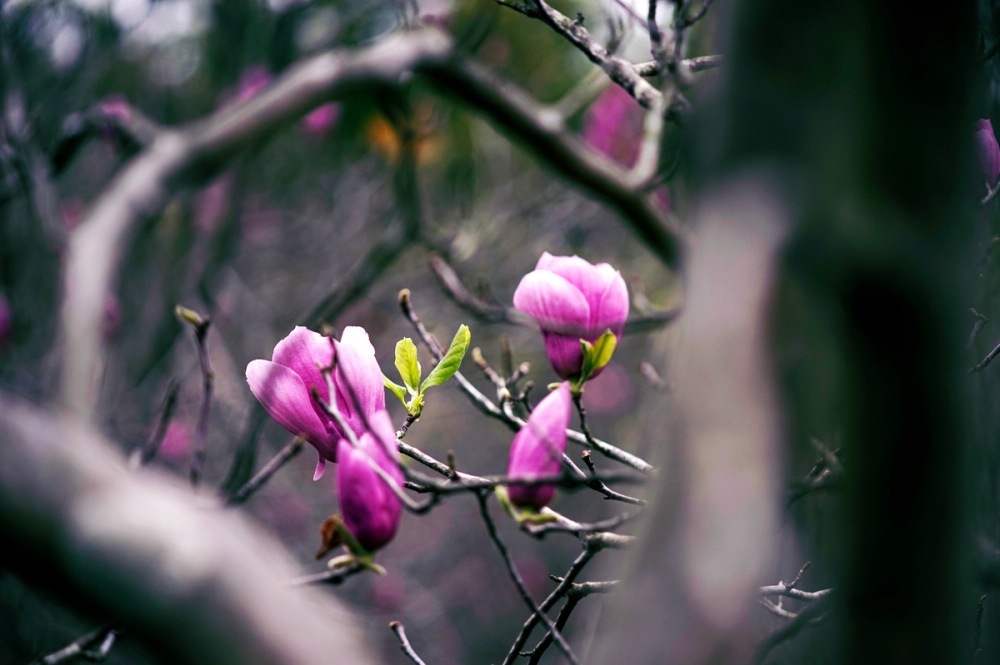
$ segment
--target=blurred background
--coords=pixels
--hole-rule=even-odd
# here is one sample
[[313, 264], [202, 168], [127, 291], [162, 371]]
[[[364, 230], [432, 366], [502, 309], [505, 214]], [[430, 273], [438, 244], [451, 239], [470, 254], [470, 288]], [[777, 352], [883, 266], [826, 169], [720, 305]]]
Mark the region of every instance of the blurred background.
[[[889, 662], [922, 662], [905, 588], [928, 600], [926, 614], [960, 649], [953, 662], [997, 662], [1000, 657], [1000, 364], [979, 365], [1000, 342], [1000, 274], [993, 259], [1000, 237], [997, 197], [986, 197], [970, 146], [976, 118], [1000, 120], [1000, 4], [980, 0], [974, 40], [942, 17], [911, 27], [894, 17], [919, 13], [878, 3], [746, 3], [686, 4], [710, 10], [687, 31], [683, 57], [737, 53], [726, 98], [724, 72], [704, 71], [684, 90], [689, 116], [664, 124], [656, 201], [674, 220], [690, 223], [706, 184], [748, 155], [767, 161], [799, 194], [789, 206], [799, 225], [783, 251], [769, 331], [782, 405], [781, 483], [778, 533], [755, 534], [775, 545], [766, 582], [790, 581], [809, 560], [800, 589], [846, 589], [837, 607], [760, 657], [770, 663], [862, 662], [865, 622], [901, 639]], [[683, 281], [630, 232], [618, 214], [540, 165], [536, 157], [456, 100], [440, 96], [418, 77], [405, 85], [355, 90], [243, 148], [238, 158], [190, 177], [130, 239], [115, 288], [105, 295], [102, 336], [105, 359], [96, 394], [98, 427], [126, 455], [148, 440], [173, 385], [178, 388], [176, 412], [152, 466], [186, 481], [203, 389], [197, 346], [174, 312], [178, 303], [212, 317], [206, 345], [215, 377], [202, 495], [223, 495], [237, 489], [290, 439], [256, 404], [243, 376], [249, 360], [265, 358], [294, 325], [365, 327], [390, 378], [395, 341], [415, 334], [396, 304], [400, 289], [410, 289], [415, 310], [439, 340], [448, 341], [462, 322], [493, 367], [501, 366], [503, 337], [510, 341], [513, 363], [530, 362], [535, 402], [554, 379], [536, 329], [465, 312], [442, 288], [427, 259], [442, 256], [481, 303], [510, 307], [514, 289], [544, 251], [612, 263], [627, 279], [633, 316], [662, 319], [622, 339], [612, 364], [588, 387], [584, 399], [595, 435], [663, 466], [665, 477], [686, 472], [682, 438], [666, 435], [675, 389], [669, 378], [684, 340], [663, 314], [683, 307]], [[44, 405], [57, 400], [60, 361], [57, 339], [67, 235], [156, 128], [181, 126], [254, 98], [299, 59], [328, 49], [366, 47], [420, 19], [452, 34], [458, 50], [562, 113], [573, 135], [624, 169], [637, 163], [644, 113], [635, 101], [550, 27], [489, 0], [213, 0], [0, 0], [0, 390]], [[386, 663], [406, 663], [387, 622], [402, 621], [416, 650], [430, 664], [500, 662], [528, 614], [488, 538], [473, 496], [451, 496], [427, 516], [404, 515], [398, 536], [378, 556], [388, 576], [359, 575], [323, 590], [346, 602]], [[309, 446], [238, 510], [281, 540], [306, 571], [321, 571], [319, 525], [338, 508], [332, 473], [313, 483], [315, 452]], [[453, 450], [460, 471], [504, 473], [512, 434], [449, 384], [434, 391], [405, 441], [442, 460]], [[98, 612], [82, 613], [0, 567], [0, 663], [30, 663], [108, 620]], [[553, 2], [607, 48], [633, 63], [650, 60], [645, 1]], [[533, 596], [544, 597], [580, 550], [578, 540], [556, 534], [535, 541], [502, 517], [498, 525]], [[564, 632], [584, 663], [611, 634], [600, 629], [622, 605], [597, 595], [582, 602]], [[590, 522], [622, 511], [593, 492], [558, 492], [553, 509]], [[108, 663], [153, 663], [156, 657], [125, 633], [108, 656]], [[666, 518], [648, 528], [647, 560], [674, 547], [675, 525]], [[586, 580], [621, 576], [625, 553], [605, 552], [587, 569]], [[791, 620], [754, 605], [749, 621], [757, 641]], [[467, 356], [462, 372], [487, 396], [496, 392]], [[678, 657], [677, 662], [745, 662], [745, 653], [715, 658]], [[671, 26], [677, 2], [660, 3], [659, 25]], [[689, 626], [651, 605], [652, 622]], [[939, 557], [924, 545], [947, 539], [955, 552]], [[391, 394], [386, 401], [397, 425], [406, 415]], [[785, 597], [783, 608], [795, 613], [810, 604]], [[937, 72], [951, 56], [969, 66]], [[600, 470], [621, 468], [595, 454]], [[892, 308], [899, 292], [913, 308]], [[743, 38], [725, 41], [734, 22]], [[433, 361], [418, 343], [424, 368]], [[543, 662], [562, 662], [553, 648]]]
[[[369, 250], [403, 225], [392, 185], [400, 161], [401, 139], [389, 118], [394, 102], [374, 91], [324, 105], [247, 151], [234, 165], [172, 198], [161, 215], [144, 223], [127, 250], [119, 287], [107, 294], [103, 338], [107, 356], [97, 398], [101, 430], [127, 453], [148, 439], [172, 380], [180, 385], [177, 410], [154, 464], [186, 478], [201, 397], [201, 375], [192, 335], [173, 314], [177, 303], [211, 316], [208, 349], [216, 379], [202, 492], [237, 486], [289, 441], [288, 433], [257, 409], [243, 374], [250, 359], [269, 358], [274, 345], [353, 275]], [[257, 94], [298, 58], [330, 48], [366, 45], [397, 29], [410, 8], [395, 2], [124, 0], [14, 2], [2, 3], [3, 75], [0, 80], [5, 122], [0, 147], [0, 296], [5, 304], [0, 357], [0, 387], [39, 402], [53, 398], [54, 349], [65, 235], [138, 146], [108, 125], [87, 126], [93, 113], [180, 125]], [[417, 127], [416, 163], [424, 212], [424, 240], [412, 243], [348, 299], [318, 318], [336, 329], [359, 324], [369, 332], [382, 368], [392, 377], [394, 342], [414, 333], [396, 305], [399, 289], [410, 288], [416, 310], [440, 340], [449, 340], [460, 323], [470, 324], [473, 344], [498, 368], [501, 334], [510, 338], [515, 363], [531, 362], [535, 401], [555, 377], [535, 329], [476, 321], [445, 296], [426, 263], [431, 251], [446, 256], [472, 292], [491, 303], [509, 306], [517, 283], [544, 251], [612, 263], [630, 283], [633, 315], [667, 310], [680, 303], [676, 278], [621, 226], [611, 211], [551, 175], [479, 117], [417, 85], [405, 92]], [[418, 651], [431, 663], [499, 662], [527, 614], [484, 531], [473, 496], [455, 496], [426, 516], [404, 515], [400, 533], [379, 557], [389, 576], [360, 575], [328, 591], [348, 601], [390, 662], [404, 662], [387, 622], [403, 620]], [[465, 50], [547, 102], [562, 104], [573, 128], [590, 144], [627, 168], [637, 159], [642, 109], [546, 26], [488, 2], [422, 1], [419, 14], [451, 31]], [[321, 521], [337, 510], [332, 472], [312, 483], [315, 453], [309, 446], [241, 509], [278, 536], [308, 570], [323, 570], [314, 559]], [[642, 456], [653, 453], [634, 414], [646, 394], [663, 389], [641, 376], [638, 363], [648, 359], [663, 377], [668, 337], [650, 333], [626, 336], [611, 365], [585, 394], [594, 433]], [[454, 449], [460, 470], [504, 473], [511, 434], [503, 425], [485, 418], [450, 384], [436, 391], [406, 440], [440, 459]], [[9, 574], [0, 572], [0, 663], [25, 662], [68, 643], [103, 619], [74, 614]], [[548, 574], [563, 574], [580, 547], [574, 538], [555, 536], [537, 542], [499, 520], [522, 573], [536, 597], [552, 588]], [[645, 7], [591, 3], [561, 9], [582, 12], [593, 34], [636, 61], [649, 53], [636, 17]], [[594, 493], [560, 494], [553, 507], [581, 520], [611, 516], [616, 508]], [[579, 609], [567, 633], [584, 654], [604, 600], [597, 596]], [[139, 644], [124, 638], [111, 652], [108, 663], [148, 662]], [[664, 206], [683, 210], [683, 167], [658, 194]], [[662, 140], [671, 165], [679, 164], [684, 136], [671, 125]], [[707, 21], [694, 34], [693, 54], [710, 44], [713, 23]], [[239, 448], [258, 437], [249, 469], [235, 465]], [[495, 392], [467, 358], [464, 373], [489, 396]], [[390, 413], [401, 424], [405, 411], [389, 395]], [[433, 363], [421, 346], [423, 367]]]

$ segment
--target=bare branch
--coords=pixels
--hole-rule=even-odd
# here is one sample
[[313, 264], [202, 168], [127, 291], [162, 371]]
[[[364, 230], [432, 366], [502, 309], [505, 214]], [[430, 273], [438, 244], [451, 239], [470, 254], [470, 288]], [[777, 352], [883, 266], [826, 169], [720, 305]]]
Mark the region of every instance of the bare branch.
[[390, 628], [396, 635], [400, 643], [401, 651], [416, 665], [425, 665], [424, 661], [417, 654], [410, 644], [405, 633], [404, 627], [402, 623], [398, 621], [394, 621], [389, 624]]
[[0, 395], [0, 532], [5, 533], [4, 566], [30, 583], [54, 590], [86, 611], [106, 614], [168, 661], [202, 665], [276, 665], [280, 663], [326, 662], [332, 652], [347, 662], [375, 662], [354, 631], [338, 628], [352, 623], [347, 613], [332, 597], [289, 587], [287, 581], [294, 566], [280, 545], [231, 512], [205, 510], [187, 488], [154, 472], [127, 473], [125, 462], [95, 433], [71, 417], [61, 417]]
[[226, 503], [229, 506], [239, 505], [245, 502], [270, 479], [279, 470], [289, 461], [300, 453], [304, 445], [304, 441], [300, 437], [295, 437], [282, 448], [254, 477], [230, 496]]

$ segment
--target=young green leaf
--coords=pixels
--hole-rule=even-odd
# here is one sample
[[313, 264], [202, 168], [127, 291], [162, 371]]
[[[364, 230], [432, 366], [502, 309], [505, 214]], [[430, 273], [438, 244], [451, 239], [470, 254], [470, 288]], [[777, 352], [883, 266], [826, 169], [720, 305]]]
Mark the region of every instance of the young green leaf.
[[421, 394], [429, 388], [442, 384], [452, 377], [459, 368], [471, 341], [471, 335], [467, 326], [463, 324], [459, 328], [443, 358], [430, 373], [419, 389]]
[[591, 372], [599, 370], [606, 366], [611, 359], [616, 349], [617, 343], [617, 338], [609, 329], [595, 342], [592, 348], [592, 353], [593, 357], [592, 362]]
[[417, 356], [417, 350], [415, 345], [410, 338], [404, 338], [397, 343], [395, 350], [395, 365], [404, 383], [412, 393], [416, 393], [420, 383], [421, 373], [421, 368]]
[[594, 372], [606, 366], [613, 356], [617, 343], [617, 338], [609, 329], [592, 344], [582, 339], [580, 341], [583, 354], [583, 362], [581, 374], [579, 381], [581, 386]]
[[383, 385], [387, 388], [406, 406], [406, 389], [402, 386], [398, 385], [383, 374]]

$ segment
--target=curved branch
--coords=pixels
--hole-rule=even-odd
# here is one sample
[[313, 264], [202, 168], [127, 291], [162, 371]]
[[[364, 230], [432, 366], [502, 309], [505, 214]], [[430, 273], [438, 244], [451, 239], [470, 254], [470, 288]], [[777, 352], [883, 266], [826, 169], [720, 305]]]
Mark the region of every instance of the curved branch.
[[0, 530], [5, 537], [0, 556], [4, 568], [65, 595], [87, 611], [110, 615], [130, 634], [138, 635], [167, 661], [209, 665], [326, 663], [333, 652], [346, 663], [374, 662], [357, 638], [355, 629], [336, 629], [351, 624], [349, 615], [334, 599], [287, 584], [293, 567], [280, 546], [231, 512], [204, 510], [186, 488], [153, 472], [127, 473], [124, 460], [111, 452], [105, 441], [77, 420], [56, 416], [0, 394]]

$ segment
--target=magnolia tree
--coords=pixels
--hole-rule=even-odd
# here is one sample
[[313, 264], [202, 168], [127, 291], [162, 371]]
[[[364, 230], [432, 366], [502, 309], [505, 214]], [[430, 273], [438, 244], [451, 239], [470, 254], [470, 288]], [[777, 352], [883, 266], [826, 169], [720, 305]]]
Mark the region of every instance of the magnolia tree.
[[1000, 509], [996, 345], [989, 321], [1000, 314], [995, 251], [1000, 150], [990, 121], [1000, 113], [1000, 18], [988, 4], [934, 8], [885, 2], [653, 0], [548, 5], [545, 0], [441, 2], [9, 1], [0, 6], [0, 534], [0, 662], [364, 663], [498, 663], [995, 662], [1000, 655]]

